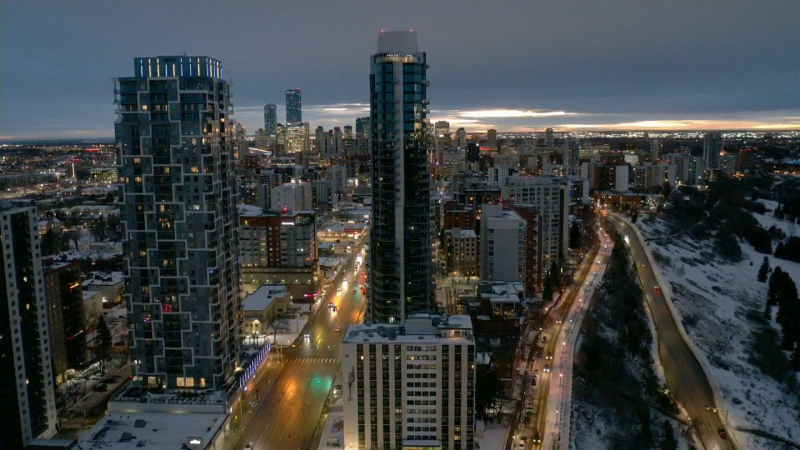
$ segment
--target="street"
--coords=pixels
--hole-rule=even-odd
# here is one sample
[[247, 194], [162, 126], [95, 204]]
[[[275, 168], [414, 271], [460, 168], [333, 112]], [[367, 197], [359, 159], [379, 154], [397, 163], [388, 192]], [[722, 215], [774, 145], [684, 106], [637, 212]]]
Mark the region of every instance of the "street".
[[[358, 286], [365, 284], [363, 265], [356, 270], [354, 259], [361, 246], [347, 260], [342, 274], [336, 278], [317, 309], [292, 347], [285, 347], [282, 352], [285, 363], [282, 367], [265, 368], [266, 373], [260, 375], [252, 388], [248, 389], [248, 399], [245, 408], [249, 408], [248, 403], [255, 405], [252, 418], [245, 428], [234, 449], [240, 449], [252, 441], [256, 450], [308, 449], [312, 446], [323, 409], [339, 370], [340, 344], [349, 324], [362, 322], [365, 305], [364, 297]], [[335, 313], [327, 305], [332, 301], [339, 310]], [[342, 293], [337, 293], [337, 286], [342, 286]], [[346, 284], [342, 279], [350, 279]]]
[[[530, 426], [517, 426], [519, 431], [515, 433], [515, 442], [518, 442], [520, 438], [525, 437], [528, 442], [532, 442], [534, 436], [538, 434], [543, 440], [546, 430], [548, 411], [553, 406], [548, 404], [548, 400], [553, 372], [550, 372], [554, 362], [551, 358], [555, 355], [559, 337], [570, 312], [576, 299], [584, 300], [577, 295], [592, 272], [599, 252], [599, 247], [595, 246], [586, 257], [576, 277], [574, 286], [560, 303], [548, 311], [541, 325], [535, 325], [542, 328], [540, 332], [530, 324], [527, 328], [524, 335], [526, 340], [531, 334], [535, 335], [533, 341], [528, 343], [532, 348], [543, 343], [542, 354], [534, 359], [532, 354], [526, 363], [532, 373], [538, 373], [537, 386], [533, 389], [532, 398], [527, 402], [533, 405], [533, 418]], [[527, 393], [528, 386], [523, 387]]]
[[735, 449], [730, 437], [724, 439], [718, 434], [723, 425], [721, 415], [708, 411], [715, 408], [714, 394], [704, 371], [696, 357], [680, 333], [663, 293], [663, 287], [659, 286], [642, 243], [630, 225], [615, 217], [609, 216], [610, 221], [622, 234], [631, 251], [632, 258], [638, 269], [640, 279], [647, 303], [656, 326], [659, 355], [671, 394], [688, 415], [697, 434], [706, 450]]

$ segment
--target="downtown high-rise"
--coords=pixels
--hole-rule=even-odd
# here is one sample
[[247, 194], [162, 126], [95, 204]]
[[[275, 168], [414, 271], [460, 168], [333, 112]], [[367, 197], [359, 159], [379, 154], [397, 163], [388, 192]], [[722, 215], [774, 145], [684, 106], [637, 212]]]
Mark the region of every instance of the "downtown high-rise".
[[268, 104], [264, 106], [264, 131], [267, 136], [277, 136], [277, 105], [273, 104]]
[[397, 323], [416, 313], [434, 311], [434, 299], [430, 221], [430, 176], [427, 169], [426, 118], [428, 111], [426, 53], [418, 51], [416, 34], [412, 32], [381, 32], [378, 38], [377, 53], [371, 57], [370, 85], [372, 153], [372, 188], [373, 194], [372, 227], [370, 238], [370, 294], [367, 319], [374, 322]]
[[148, 387], [223, 389], [231, 380], [238, 362], [241, 319], [240, 272], [237, 262], [237, 188], [235, 183], [231, 86], [225, 81], [222, 62], [203, 56], [162, 56], [149, 58], [134, 58], [134, 76], [114, 79], [118, 118], [115, 127], [122, 218], [125, 233], [123, 248], [127, 281], [126, 297], [134, 374]]
[[286, 111], [286, 124], [289, 125], [302, 123], [302, 114], [301, 91], [298, 87], [298, 89], [289, 89], [285, 91]]
[[49, 332], [48, 319], [38, 226], [38, 215], [35, 207], [14, 208], [7, 201], [0, 201], [0, 368], [0, 400], [6, 406], [0, 420], [0, 449], [21, 449], [36, 439], [51, 437], [56, 431], [56, 409], [50, 341], [53, 337]]

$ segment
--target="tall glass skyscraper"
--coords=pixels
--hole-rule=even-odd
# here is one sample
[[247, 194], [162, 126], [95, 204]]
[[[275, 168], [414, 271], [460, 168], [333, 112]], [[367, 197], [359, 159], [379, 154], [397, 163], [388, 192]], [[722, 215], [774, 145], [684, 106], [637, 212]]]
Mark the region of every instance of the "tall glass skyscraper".
[[114, 80], [118, 117], [115, 126], [122, 220], [125, 228], [123, 250], [127, 283], [125, 295], [131, 336], [131, 357], [134, 373], [149, 387], [222, 389], [231, 382], [239, 360], [241, 320], [240, 271], [237, 261], [237, 188], [235, 183], [232, 106], [230, 99], [230, 84], [224, 80], [222, 62], [208, 57], [163, 56], [134, 59], [134, 76]]
[[277, 136], [277, 105], [273, 104], [267, 104], [264, 108], [264, 127], [265, 133], [269, 136]]
[[425, 142], [427, 105], [426, 92], [428, 86], [426, 54], [418, 51], [416, 34], [412, 32], [380, 32], [378, 39], [377, 53], [371, 57], [370, 89], [371, 99], [372, 174], [373, 203], [370, 242], [370, 279], [371, 291], [368, 310], [368, 318], [374, 322], [398, 323], [416, 312], [434, 312], [434, 287], [432, 277], [432, 256], [429, 214], [430, 210], [430, 177], [427, 168], [427, 150]]
[[289, 125], [302, 123], [301, 91], [299, 88], [297, 89], [290, 89], [286, 90], [286, 124]]

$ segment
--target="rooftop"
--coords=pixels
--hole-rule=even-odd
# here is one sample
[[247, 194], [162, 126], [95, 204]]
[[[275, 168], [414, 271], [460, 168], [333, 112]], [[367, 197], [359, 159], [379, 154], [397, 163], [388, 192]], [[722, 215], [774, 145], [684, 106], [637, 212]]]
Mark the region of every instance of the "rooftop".
[[[85, 450], [182, 450], [190, 448], [205, 449], [213, 440], [225, 420], [225, 414], [190, 414], [144, 413], [128, 414], [110, 413], [79, 439], [79, 446]], [[194, 444], [191, 448], [184, 444]]]
[[[447, 316], [420, 314], [407, 319], [404, 325], [396, 324], [368, 324], [352, 325], [348, 328], [346, 336], [343, 342], [348, 343], [370, 342], [429, 343], [447, 342], [454, 340], [472, 340], [471, 334], [472, 324], [469, 315], [457, 315]], [[462, 335], [461, 331], [467, 332]]]
[[243, 311], [262, 311], [268, 308], [275, 299], [289, 296], [289, 295], [286, 285], [263, 285], [254, 292], [246, 297], [243, 302]]

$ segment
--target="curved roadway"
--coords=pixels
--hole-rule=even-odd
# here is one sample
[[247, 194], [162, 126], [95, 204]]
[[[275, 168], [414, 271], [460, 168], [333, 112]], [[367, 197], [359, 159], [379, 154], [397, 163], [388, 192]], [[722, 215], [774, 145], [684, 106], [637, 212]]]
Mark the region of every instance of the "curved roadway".
[[621, 233], [629, 247], [638, 272], [648, 306], [656, 326], [660, 360], [664, 370], [668, 387], [674, 399], [678, 402], [688, 415], [693, 424], [693, 428], [706, 450], [735, 449], [730, 437], [722, 438], [719, 433], [723, 426], [721, 418], [718, 414], [708, 411], [715, 407], [714, 394], [706, 375], [698, 360], [681, 335], [663, 293], [650, 267], [651, 263], [637, 235], [630, 225], [610, 215], [609, 220]]

